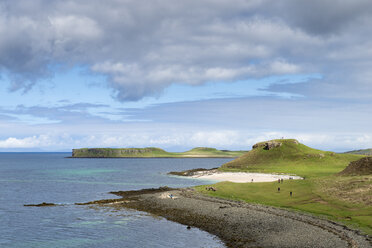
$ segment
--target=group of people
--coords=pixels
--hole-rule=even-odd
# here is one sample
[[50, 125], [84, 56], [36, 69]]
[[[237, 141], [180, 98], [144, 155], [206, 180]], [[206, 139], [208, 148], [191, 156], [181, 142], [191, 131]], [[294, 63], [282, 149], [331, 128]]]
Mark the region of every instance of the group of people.
[[[278, 178], [278, 183], [283, 183], [284, 179], [283, 181], [283, 178], [279, 179]], [[290, 192], [290, 196], [292, 197], [292, 193], [293, 194], [291, 190]], [[278, 187], [278, 194], [280, 191], [280, 187]], [[290, 179], [292, 179], [291, 177]]]

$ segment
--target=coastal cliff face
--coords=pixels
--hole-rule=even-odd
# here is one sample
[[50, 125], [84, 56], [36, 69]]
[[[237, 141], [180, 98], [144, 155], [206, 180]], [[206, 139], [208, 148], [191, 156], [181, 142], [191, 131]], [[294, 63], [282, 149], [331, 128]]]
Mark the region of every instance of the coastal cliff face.
[[72, 158], [120, 158], [133, 157], [137, 158], [146, 157], [185, 157], [183, 158], [190, 157], [237, 157], [242, 155], [247, 151], [239, 151], [219, 150], [212, 148], [201, 147], [195, 148], [189, 151], [176, 153], [174, 152], [168, 152], [162, 149], [153, 147], [146, 148], [90, 148], [72, 149]]
[[72, 157], [91, 157], [95, 158], [116, 157], [148, 157], [161, 156], [165, 156], [170, 155], [165, 151], [159, 148], [103, 148], [82, 148], [80, 149], [73, 149], [72, 152]]

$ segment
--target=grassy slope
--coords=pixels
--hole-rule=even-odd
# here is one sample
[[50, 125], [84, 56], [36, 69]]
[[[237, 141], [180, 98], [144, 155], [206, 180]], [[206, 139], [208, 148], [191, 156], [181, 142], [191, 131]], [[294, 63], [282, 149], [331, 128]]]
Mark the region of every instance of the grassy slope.
[[175, 153], [168, 152], [159, 148], [148, 147], [150, 148], [89, 148], [73, 149], [73, 157], [129, 157], [192, 157], [236, 157], [240, 156], [247, 151], [231, 151], [219, 150], [212, 148], [205, 148], [203, 147], [195, 148], [187, 152]]
[[196, 155], [218, 156], [221, 156], [238, 157], [242, 155], [248, 151], [236, 151], [222, 150], [218, 150], [214, 148], [202, 147], [196, 147], [198, 148], [194, 148], [189, 151], [184, 152], [178, 154], [185, 156], [192, 155], [190, 156]]
[[339, 172], [347, 166], [349, 162], [362, 158], [364, 156], [349, 154], [337, 154], [333, 152], [322, 151], [308, 147], [302, 144], [298, 144], [294, 143], [294, 140], [288, 139], [284, 140], [274, 140], [282, 143], [282, 146], [270, 150], [266, 150], [262, 148], [253, 149], [242, 156], [230, 162], [223, 165], [219, 170], [228, 171], [248, 171], [263, 172], [286, 173], [294, 174], [307, 177], [315, 177], [328, 175]]
[[346, 152], [343, 154], [356, 154], [363, 155], [367, 155], [371, 156], [372, 154], [372, 148], [368, 148], [370, 149], [363, 149], [351, 151]]
[[[269, 150], [261, 148], [254, 149], [241, 157], [222, 166], [219, 170], [228, 171], [246, 171], [263, 172], [290, 173], [305, 176], [306, 180], [286, 180], [282, 185], [276, 182], [266, 183], [240, 183], [222, 182], [215, 185], [217, 192], [208, 191], [202, 186], [196, 187], [199, 191], [218, 197], [257, 203], [298, 210], [324, 216], [359, 228], [372, 235], [372, 176], [345, 177], [335, 176], [334, 174], [344, 169], [350, 161], [356, 160], [362, 157], [357, 155], [337, 154], [313, 149], [301, 144], [296, 144], [291, 140], [276, 140], [284, 144], [280, 147]], [[294, 196], [288, 195], [291, 190]], [[281, 187], [280, 193], [276, 190]]]

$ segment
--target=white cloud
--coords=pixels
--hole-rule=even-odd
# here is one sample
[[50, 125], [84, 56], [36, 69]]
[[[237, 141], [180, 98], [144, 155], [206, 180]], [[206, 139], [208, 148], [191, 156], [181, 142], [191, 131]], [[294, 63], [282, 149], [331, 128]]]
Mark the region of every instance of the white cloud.
[[55, 32], [56, 36], [56, 42], [65, 42], [72, 39], [78, 39], [76, 40], [87, 39], [100, 39], [103, 33], [96, 22], [90, 18], [83, 16], [77, 16], [69, 15], [67, 16], [54, 16], [49, 18], [52, 28]]
[[[0, 73], [7, 73], [12, 79], [12, 90], [29, 89], [39, 78], [53, 76], [52, 64], [83, 65], [90, 66], [92, 71], [106, 75], [110, 86], [116, 93], [119, 100], [136, 100], [161, 93], [163, 89], [173, 83], [200, 84], [213, 81], [232, 81], [250, 78], [303, 72], [320, 73], [326, 76], [335, 75], [337, 80], [326, 82], [333, 85], [349, 85], [353, 81], [353, 89], [364, 95], [366, 90], [358, 75], [368, 72], [371, 66], [370, 39], [372, 32], [370, 25], [372, 4], [367, 1], [356, 1], [352, 4], [335, 1], [297, 1], [287, 0], [274, 3], [263, 0], [246, 2], [240, 0], [212, 2], [208, 0], [177, 2], [166, 0], [154, 2], [130, 1], [70, 1], [52, 0], [35, 2], [31, 7], [26, 0], [16, 1], [3, 1], [0, 7]], [[345, 81], [341, 72], [347, 72], [351, 80]], [[309, 15], [308, 9], [317, 10]], [[337, 90], [338, 94], [342, 95], [343, 90]], [[356, 64], [364, 64], [364, 66], [352, 66]]]
[[197, 131], [188, 130], [182, 133], [178, 129], [171, 132], [158, 132], [153, 134], [144, 132], [118, 134], [99, 134], [95, 135], [83, 134], [78, 135], [58, 134], [46, 134], [19, 138], [11, 137], [0, 140], [0, 149], [22, 148], [26, 149], [61, 150], [69, 151], [73, 148], [92, 147], [147, 147], [151, 146], [173, 151], [183, 151], [195, 147], [212, 147], [220, 149], [241, 150], [250, 150], [255, 143], [267, 140], [285, 138], [294, 138], [306, 145], [318, 149], [340, 152], [356, 149], [367, 148], [372, 147], [372, 133], [368, 134], [358, 134], [358, 133], [346, 135], [342, 133], [316, 133], [284, 132], [276, 131], [267, 132], [258, 130], [250, 132], [225, 130], [203, 131]]
[[30, 148], [47, 147], [53, 145], [54, 145], [52, 141], [47, 135], [39, 135], [41, 136], [36, 136], [21, 138], [10, 137], [4, 140], [0, 140], [0, 148]]

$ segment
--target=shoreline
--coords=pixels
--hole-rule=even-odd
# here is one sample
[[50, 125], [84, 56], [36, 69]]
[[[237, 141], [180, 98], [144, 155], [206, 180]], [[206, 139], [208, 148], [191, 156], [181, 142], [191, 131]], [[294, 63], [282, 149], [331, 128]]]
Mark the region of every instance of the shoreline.
[[180, 176], [189, 178], [207, 180], [211, 181], [218, 182], [228, 181], [238, 183], [247, 183], [268, 182], [272, 182], [280, 180], [303, 180], [304, 178], [295, 175], [281, 174], [266, 173], [250, 172], [228, 172], [220, 171], [216, 168], [209, 169], [197, 168], [199, 169], [194, 169], [178, 172], [169, 172], [168, 175]]
[[229, 158], [233, 159], [238, 158], [237, 156], [233, 157], [229, 156], [179, 156], [175, 157], [169, 156], [162, 157], [158, 156], [150, 157], [79, 157], [69, 156], [64, 158], [73, 159], [144, 159], [150, 159], [157, 158], [162, 159], [160, 158], [173, 159], [182, 158], [195, 159], [206, 158], [204, 159], [213, 158]]
[[308, 215], [272, 207], [210, 197], [197, 192], [193, 188], [175, 189], [163, 187], [158, 189], [146, 189], [135, 191], [129, 191], [109, 192], [123, 198], [117, 199], [96, 201], [84, 203], [77, 203], [77, 205], [88, 205], [111, 206], [117, 208], [128, 208], [146, 212], [183, 224], [189, 227], [195, 227], [208, 232], [220, 238], [227, 247], [348, 247], [371, 247], [371, 241], [368, 237], [337, 223]]

